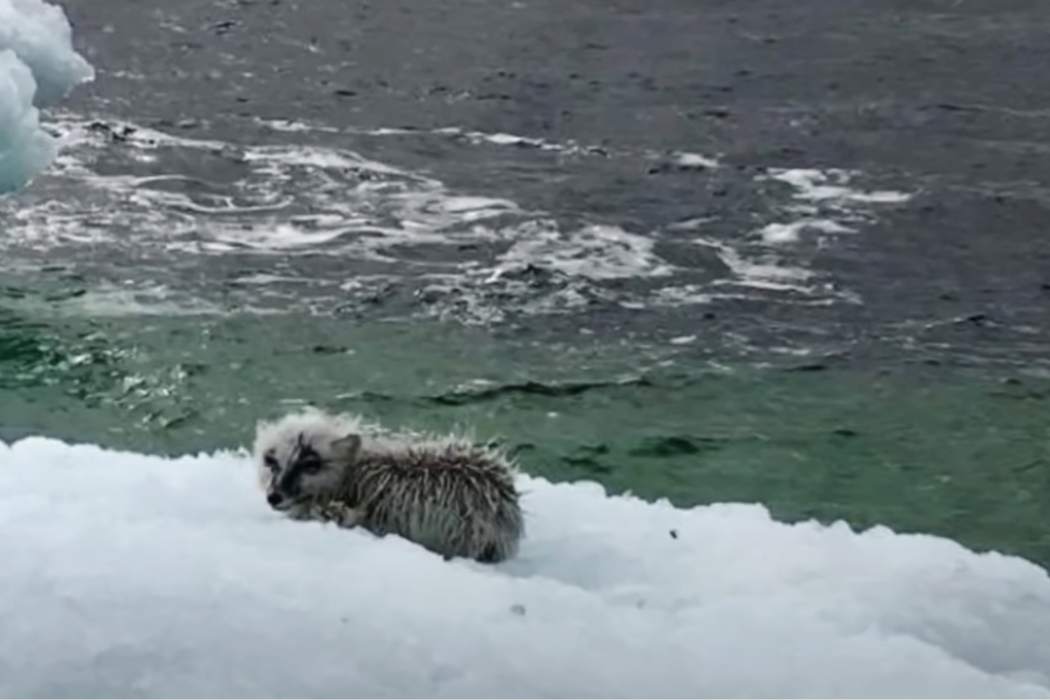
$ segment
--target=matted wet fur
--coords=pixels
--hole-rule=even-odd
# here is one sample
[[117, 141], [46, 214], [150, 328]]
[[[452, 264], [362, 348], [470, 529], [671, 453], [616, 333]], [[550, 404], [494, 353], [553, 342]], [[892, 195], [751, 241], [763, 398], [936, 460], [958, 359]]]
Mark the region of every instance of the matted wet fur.
[[313, 408], [270, 422], [259, 422], [253, 451], [260, 480], [270, 506], [294, 518], [330, 521], [348, 528], [359, 525], [378, 535], [398, 534], [448, 558], [460, 556], [486, 563], [496, 563], [515, 555], [525, 528], [514, 481], [515, 467], [505, 456], [494, 450], [474, 446], [467, 438], [402, 432], [390, 433], [358, 416], [326, 414]]

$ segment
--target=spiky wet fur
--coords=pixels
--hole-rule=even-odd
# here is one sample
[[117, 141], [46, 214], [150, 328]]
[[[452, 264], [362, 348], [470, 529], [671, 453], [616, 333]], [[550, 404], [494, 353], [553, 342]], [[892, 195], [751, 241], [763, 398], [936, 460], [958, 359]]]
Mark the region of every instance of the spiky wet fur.
[[[276, 491], [297, 491], [278, 508], [294, 518], [332, 521], [346, 527], [361, 526], [378, 535], [398, 534], [448, 558], [461, 556], [492, 564], [515, 555], [525, 530], [514, 478], [516, 467], [497, 450], [477, 447], [465, 437], [429, 435], [404, 431], [392, 433], [357, 416], [326, 414], [311, 408], [273, 422], [262, 422], [257, 427], [254, 455], [261, 483], [268, 497]], [[321, 465], [315, 473], [299, 476], [297, 485], [290, 486], [296, 460], [304, 451], [316, 453]], [[276, 470], [265, 464], [269, 453]]]

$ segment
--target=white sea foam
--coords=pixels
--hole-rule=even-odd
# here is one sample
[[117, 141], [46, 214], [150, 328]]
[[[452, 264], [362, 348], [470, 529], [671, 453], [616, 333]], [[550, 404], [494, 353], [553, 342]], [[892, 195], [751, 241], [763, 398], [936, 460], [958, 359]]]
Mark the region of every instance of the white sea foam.
[[506, 270], [535, 264], [571, 275], [599, 279], [654, 277], [670, 275], [674, 268], [653, 253], [654, 238], [629, 233], [617, 227], [593, 225], [565, 233], [552, 222], [535, 222], [514, 244], [507, 252], [500, 256], [500, 264], [493, 277], [501, 276]]
[[789, 223], [772, 223], [767, 225], [760, 230], [760, 234], [764, 242], [772, 244], [797, 242], [804, 230], [811, 230], [831, 234], [848, 233], [854, 230], [834, 220], [807, 218], [803, 218]]
[[[789, 202], [775, 207], [776, 215], [781, 217], [736, 240], [718, 239], [706, 234], [695, 238], [695, 242], [712, 250], [733, 274], [729, 279], [717, 279], [710, 287], [735, 288], [741, 291], [725, 294], [690, 285], [668, 286], [658, 292], [661, 303], [682, 304], [692, 299], [701, 303], [726, 296], [752, 298], [752, 290], [793, 295], [793, 303], [824, 304], [839, 302], [858, 303], [861, 299], [854, 293], [815, 273], [804, 256], [794, 254], [794, 245], [802, 240], [804, 235], [817, 236], [819, 245], [825, 245], [827, 238], [857, 231], [859, 227], [874, 220], [876, 207], [907, 202], [912, 196], [899, 191], [861, 189], [853, 184], [860, 174], [842, 169], [771, 169], [756, 178], [759, 182], [773, 180], [790, 185], [792, 190]], [[709, 216], [678, 221], [667, 228], [673, 231], [701, 232], [714, 220]]]
[[807, 283], [813, 275], [811, 271], [801, 268], [786, 265], [768, 256], [756, 257], [746, 257], [731, 246], [721, 241], [705, 237], [699, 237], [694, 240], [698, 244], [715, 250], [722, 261], [735, 274], [732, 278], [724, 281], [724, 284], [741, 285], [755, 288], [775, 290], [789, 290], [808, 294], [810, 290]]
[[23, 185], [48, 166], [54, 157], [56, 149], [53, 139], [40, 128], [38, 107], [56, 101], [77, 84], [93, 78], [93, 69], [84, 58], [73, 50], [71, 28], [61, 8], [39, 0], [0, 0], [0, 193], [15, 189]]
[[[89, 259], [134, 259], [111, 283], [146, 290], [158, 283], [188, 299], [211, 294], [198, 272], [179, 280], [180, 270], [205, 270], [200, 258], [242, 257], [247, 267], [285, 265], [290, 258], [325, 258], [356, 264], [349, 281], [345, 266], [328, 266], [330, 273], [280, 274], [286, 282], [274, 288], [255, 287], [272, 298], [262, 305], [228, 294], [229, 267], [214, 281], [215, 293], [186, 310], [264, 308], [271, 301], [323, 313], [358, 300], [373, 300], [412, 277], [416, 297], [427, 301], [412, 312], [480, 324], [506, 319], [508, 314], [562, 314], [597, 303], [631, 308], [705, 303], [724, 297], [781, 299], [792, 303], [832, 303], [856, 297], [810, 271], [810, 260], [791, 254], [803, 234], [839, 235], [873, 218], [872, 209], [895, 199], [886, 193], [866, 192], [849, 184], [856, 175], [842, 171], [770, 171], [761, 177], [790, 183], [795, 195], [777, 210], [784, 218], [764, 224], [757, 232], [729, 231], [712, 216], [667, 223], [666, 232], [697, 231], [726, 266], [703, 270], [664, 256], [675, 249], [659, 245], [665, 231], [628, 231], [584, 216], [569, 226], [544, 211], [525, 209], [513, 200], [450, 190], [441, 180], [418, 172], [371, 160], [347, 149], [318, 144], [318, 135], [333, 130], [298, 122], [267, 122], [281, 143], [231, 144], [121, 122], [95, 122], [66, 114], [50, 124], [64, 148], [48, 176], [32, 189], [0, 203], [6, 235], [0, 238], [4, 268], [40, 260], [83, 266], [79, 250], [93, 249]], [[525, 147], [573, 155], [593, 153], [593, 149], [511, 135], [454, 129], [343, 131], [362, 137], [447, 137], [492, 147]], [[720, 168], [716, 160], [690, 152], [634, 154], [666, 163], [668, 157], [687, 170]], [[718, 241], [704, 231], [711, 223], [719, 228]], [[142, 304], [130, 304], [128, 313], [142, 313]], [[646, 280], [640, 285], [624, 285], [625, 280]]]
[[912, 198], [912, 194], [890, 190], [863, 190], [852, 185], [859, 173], [841, 169], [771, 169], [759, 179], [780, 181], [793, 187], [793, 202], [782, 209], [791, 219], [767, 224], [757, 234], [768, 244], [787, 244], [797, 242], [805, 230], [818, 234], [835, 235], [854, 232], [857, 226], [870, 220], [870, 206], [906, 203]]
[[[364, 158], [350, 150], [298, 144], [236, 147], [210, 139], [194, 139], [118, 122], [101, 124], [70, 117], [51, 124], [68, 148], [58, 160], [52, 181], [23, 196], [9, 209], [6, 235], [0, 242], [10, 260], [47, 253], [50, 262], [86, 245], [134, 254], [140, 270], [164, 268], [172, 254], [190, 256], [254, 255], [283, 259], [290, 255], [326, 255], [390, 266], [403, 263], [406, 250], [426, 246], [481, 251], [488, 258], [447, 260], [419, 258], [411, 272], [429, 280], [439, 302], [426, 308], [424, 314], [444, 316], [451, 310], [465, 321], [488, 322], [515, 308], [511, 300], [520, 293], [526, 296], [517, 306], [533, 313], [561, 313], [604, 294], [560, 286], [538, 291], [527, 284], [505, 279], [505, 273], [534, 266], [568, 279], [585, 281], [668, 275], [674, 268], [653, 251], [653, 238], [608, 225], [586, 224], [567, 229], [544, 213], [525, 210], [511, 200], [450, 191], [440, 180]], [[218, 158], [238, 176], [233, 183], [211, 182], [181, 172], [157, 173], [171, 152], [198, 153], [201, 159]], [[335, 305], [339, 289], [367, 295], [397, 279], [393, 271], [388, 276], [355, 274], [352, 286], [343, 275], [327, 279], [299, 280]], [[97, 172], [93, 161], [102, 155], [127, 157], [127, 170]], [[481, 299], [484, 292], [503, 295], [495, 306]], [[150, 175], [136, 175], [136, 163], [149, 163]], [[309, 127], [288, 126], [290, 134]], [[48, 186], [61, 190], [62, 197], [54, 196]], [[128, 309], [141, 314], [140, 303]], [[303, 286], [292, 293], [301, 298]]]
[[677, 152], [673, 155], [674, 163], [683, 168], [712, 169], [720, 166], [718, 160], [700, 154], [684, 152]]
[[267, 508], [245, 456], [226, 454], [169, 459], [31, 438], [0, 447], [0, 598], [8, 603], [0, 608], [0, 697], [1050, 697], [1050, 579], [1044, 570], [1020, 559], [993, 554], [978, 555], [946, 539], [872, 529], [859, 535], [843, 525], [780, 524], [760, 506], [729, 503], [688, 509], [609, 495], [595, 483], [557, 484], [522, 476], [528, 532], [519, 557], [494, 568], [459, 560], [447, 562], [404, 540], [284, 519]]
[[[562, 143], [553, 142], [540, 138], [520, 136], [501, 132], [486, 132], [474, 130], [466, 130], [456, 127], [445, 127], [423, 133], [439, 134], [464, 139], [474, 144], [487, 144], [497, 146], [510, 146], [556, 152], [569, 155], [603, 154], [607, 153], [606, 149], [596, 146], [585, 146], [574, 142]], [[390, 130], [383, 130], [386, 134], [395, 133]], [[381, 132], [369, 132], [375, 134]]]
[[812, 169], [770, 169], [769, 177], [789, 184], [796, 188], [798, 198], [813, 201], [846, 201], [872, 203], [904, 203], [912, 197], [908, 193], [885, 190], [860, 190], [850, 186], [850, 182], [856, 173], [847, 170], [837, 169], [820, 170]]

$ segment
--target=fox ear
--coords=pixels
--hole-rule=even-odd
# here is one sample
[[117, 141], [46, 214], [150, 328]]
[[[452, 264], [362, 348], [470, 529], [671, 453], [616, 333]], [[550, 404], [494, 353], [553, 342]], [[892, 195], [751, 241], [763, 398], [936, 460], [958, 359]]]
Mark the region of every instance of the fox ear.
[[360, 449], [362, 441], [360, 435], [354, 434], [349, 434], [332, 442], [332, 450], [335, 455], [341, 458], [349, 461], [354, 459]]

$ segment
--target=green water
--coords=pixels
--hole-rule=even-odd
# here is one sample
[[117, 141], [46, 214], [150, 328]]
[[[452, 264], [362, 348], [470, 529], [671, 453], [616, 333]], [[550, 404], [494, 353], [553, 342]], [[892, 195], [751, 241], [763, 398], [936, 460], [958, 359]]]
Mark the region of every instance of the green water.
[[365, 412], [388, 423], [439, 429], [470, 427], [479, 439], [496, 438], [514, 450], [526, 471], [559, 480], [596, 479], [615, 493], [629, 490], [648, 499], [666, 497], [683, 506], [721, 501], [762, 502], [781, 518], [845, 519], [859, 528], [884, 523], [898, 530], [948, 535], [978, 549], [993, 548], [1050, 564], [1050, 526], [1043, 515], [1050, 500], [1050, 382], [946, 368], [898, 366], [801, 371], [705, 363], [690, 346], [655, 347], [642, 342], [602, 343], [584, 336], [571, 343], [535, 343], [483, 329], [433, 323], [358, 323], [343, 319], [285, 316], [79, 318], [28, 312], [17, 294], [9, 294], [0, 316], [0, 440], [36, 434], [163, 454], [233, 448], [250, 443], [254, 421], [306, 403]]

